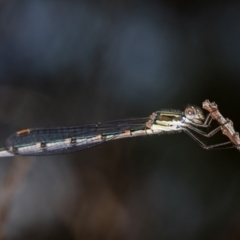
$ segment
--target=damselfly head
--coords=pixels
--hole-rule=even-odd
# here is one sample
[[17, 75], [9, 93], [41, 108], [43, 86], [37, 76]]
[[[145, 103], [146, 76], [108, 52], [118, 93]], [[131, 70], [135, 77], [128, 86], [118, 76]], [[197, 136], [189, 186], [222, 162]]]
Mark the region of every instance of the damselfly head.
[[201, 109], [200, 108], [195, 106], [190, 105], [186, 107], [184, 113], [186, 118], [191, 121], [195, 123], [203, 123], [203, 122], [205, 118], [203, 113]]

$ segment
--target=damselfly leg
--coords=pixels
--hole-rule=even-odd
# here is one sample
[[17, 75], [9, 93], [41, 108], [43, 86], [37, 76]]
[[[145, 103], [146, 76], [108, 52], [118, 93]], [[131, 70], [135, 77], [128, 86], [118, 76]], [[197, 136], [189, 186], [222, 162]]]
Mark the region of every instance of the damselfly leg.
[[[192, 125], [188, 124], [187, 123], [184, 127], [183, 125], [183, 131], [187, 134], [193, 139], [197, 142], [199, 143], [199, 145], [205, 149], [215, 149], [232, 148], [234, 147], [231, 141], [227, 141], [227, 142], [209, 145], [207, 145], [195, 134], [193, 133], [196, 133], [202, 136], [209, 138], [213, 136], [221, 130], [222, 130], [222, 125], [219, 126], [207, 133], [201, 130], [196, 127], [195, 126], [207, 128], [208, 127], [210, 127], [210, 125], [213, 119], [211, 116], [211, 113], [209, 113], [207, 117], [204, 122], [205, 123], [199, 124], [197, 124], [193, 122]], [[228, 145], [231, 144], [231, 146], [227, 147], [225, 146]]]
[[[232, 148], [235, 146], [233, 146], [231, 141], [226, 142], [217, 144], [210, 145], [206, 145], [204, 142], [199, 139], [199, 137], [198, 137], [189, 130], [190, 129], [185, 128], [183, 131], [187, 134], [194, 140], [202, 147], [205, 149], [209, 149], [207, 150], [214, 149], [219, 149], [228, 148]], [[230, 144], [232, 145], [228, 147], [224, 147], [229, 144]], [[212, 136], [203, 135], [206, 137], [210, 137]]]

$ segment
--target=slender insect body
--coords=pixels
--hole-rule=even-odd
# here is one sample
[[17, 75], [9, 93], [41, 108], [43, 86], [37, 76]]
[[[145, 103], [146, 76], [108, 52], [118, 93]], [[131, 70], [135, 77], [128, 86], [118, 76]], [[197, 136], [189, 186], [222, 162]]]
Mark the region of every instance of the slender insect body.
[[[149, 135], [172, 132], [173, 133], [182, 131], [186, 133], [202, 146], [203, 148], [208, 149], [220, 148], [228, 143], [217, 144], [210, 146], [205, 145], [200, 139], [198, 135], [206, 137], [211, 137], [220, 130], [229, 138], [231, 143], [238, 149], [240, 149], [240, 139], [238, 133], [236, 133], [230, 120], [223, 117], [218, 110], [216, 104], [207, 100], [203, 102], [203, 109], [210, 111], [206, 119], [201, 108], [191, 105], [187, 106], [183, 112], [176, 110], [167, 110], [157, 111], [153, 113], [147, 118], [135, 118], [88, 125], [68, 127], [49, 128], [29, 129], [21, 130], [10, 136], [7, 140], [5, 149], [0, 150], [0, 157], [18, 155], [38, 155], [61, 154], [80, 150], [95, 146], [104, 142], [117, 139]], [[210, 125], [212, 120], [216, 120], [221, 125], [208, 133], [207, 130]]]

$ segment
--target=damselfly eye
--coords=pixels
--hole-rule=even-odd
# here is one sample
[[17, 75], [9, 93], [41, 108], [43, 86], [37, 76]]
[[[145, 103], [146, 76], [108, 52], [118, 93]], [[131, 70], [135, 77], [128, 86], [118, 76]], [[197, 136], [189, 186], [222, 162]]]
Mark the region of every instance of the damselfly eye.
[[190, 119], [191, 120], [195, 118], [196, 117], [196, 113], [197, 113], [195, 108], [192, 106], [188, 106], [187, 108], [186, 106], [185, 113], [186, 118]]

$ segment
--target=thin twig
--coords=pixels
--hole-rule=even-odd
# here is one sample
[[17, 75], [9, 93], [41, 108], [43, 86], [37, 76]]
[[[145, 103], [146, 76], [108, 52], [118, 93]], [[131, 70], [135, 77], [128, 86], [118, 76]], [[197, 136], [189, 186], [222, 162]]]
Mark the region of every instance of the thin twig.
[[211, 103], [209, 100], [205, 100], [202, 105], [203, 109], [208, 110], [211, 115], [212, 118], [217, 121], [221, 126], [222, 133], [227, 136], [230, 140], [235, 146], [239, 151], [240, 149], [240, 142], [239, 133], [235, 131], [234, 126], [233, 128], [233, 123], [230, 119], [226, 118], [224, 118], [220, 112], [219, 112], [217, 104], [214, 102]]

